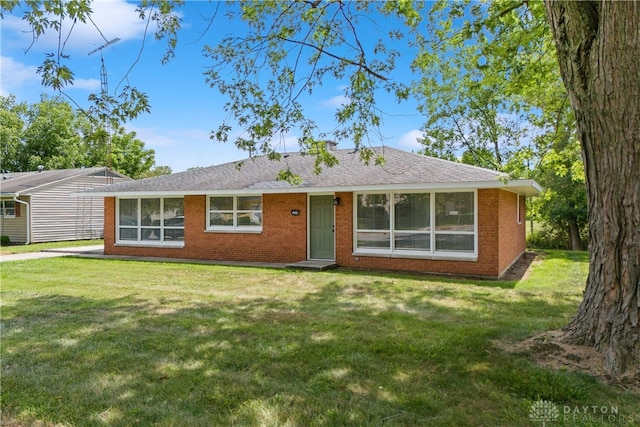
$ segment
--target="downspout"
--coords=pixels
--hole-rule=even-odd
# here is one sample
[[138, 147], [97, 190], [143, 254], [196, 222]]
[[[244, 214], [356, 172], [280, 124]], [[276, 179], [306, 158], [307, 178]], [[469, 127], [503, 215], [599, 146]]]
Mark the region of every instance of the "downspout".
[[30, 213], [30, 207], [29, 203], [26, 202], [18, 199], [18, 195], [17, 194], [13, 196], [13, 200], [17, 203], [25, 205], [27, 214], [26, 217], [27, 227], [26, 229], [27, 233], [25, 245], [31, 244], [30, 243], [31, 232]]

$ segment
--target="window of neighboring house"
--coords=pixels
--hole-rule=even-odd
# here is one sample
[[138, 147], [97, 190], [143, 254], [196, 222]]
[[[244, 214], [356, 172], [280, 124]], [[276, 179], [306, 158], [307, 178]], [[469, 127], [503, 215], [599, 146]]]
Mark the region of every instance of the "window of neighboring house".
[[118, 241], [125, 243], [136, 242], [140, 243], [177, 244], [182, 244], [184, 240], [184, 198], [123, 198], [118, 200]]
[[475, 207], [475, 192], [399, 192], [397, 193], [364, 193], [356, 194], [355, 201], [356, 208], [355, 219], [355, 249], [365, 252], [382, 252], [423, 254], [461, 252], [475, 253], [476, 230]]
[[208, 199], [208, 221], [207, 230], [230, 231], [260, 231], [262, 228], [262, 195], [247, 195], [245, 196], [210, 196]]
[[15, 218], [16, 216], [16, 202], [12, 200], [5, 200], [0, 202], [0, 216], [7, 218]]

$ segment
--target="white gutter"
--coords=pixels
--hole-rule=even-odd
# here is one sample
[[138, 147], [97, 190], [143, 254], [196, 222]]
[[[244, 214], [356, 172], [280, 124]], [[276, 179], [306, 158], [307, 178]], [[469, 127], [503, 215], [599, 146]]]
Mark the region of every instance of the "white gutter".
[[265, 194], [296, 193], [308, 193], [312, 194], [321, 193], [371, 191], [425, 190], [436, 191], [470, 189], [501, 189], [529, 196], [536, 196], [542, 191], [542, 187], [532, 179], [521, 179], [503, 182], [497, 180], [489, 181], [438, 183], [385, 184], [381, 185], [351, 185], [326, 187], [300, 186], [285, 186], [280, 188], [248, 187], [233, 189], [167, 190], [169, 191], [155, 190], [131, 191], [104, 191], [100, 188], [72, 193], [71, 197], [145, 197], [199, 195], [212, 194], [220, 195]]
[[31, 231], [30, 212], [30, 206], [27, 202], [19, 200], [17, 195], [14, 195], [13, 198], [14, 202], [25, 205], [27, 214], [26, 213], [27, 229], [27, 233], [26, 240], [25, 244], [27, 245], [30, 244]]

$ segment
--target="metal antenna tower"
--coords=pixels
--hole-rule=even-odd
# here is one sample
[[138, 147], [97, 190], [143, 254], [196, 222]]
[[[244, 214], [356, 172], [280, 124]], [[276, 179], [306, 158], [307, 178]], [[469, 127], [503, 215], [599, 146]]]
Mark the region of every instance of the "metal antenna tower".
[[[121, 40], [120, 38], [115, 38], [111, 40], [88, 53], [89, 56], [99, 51], [101, 58], [100, 78], [101, 82], [101, 95], [105, 97], [108, 95], [108, 88], [107, 71], [105, 66], [102, 52], [104, 48], [114, 44]], [[103, 125], [107, 134], [107, 148], [106, 169], [105, 173], [107, 184], [111, 184], [113, 180], [110, 171], [112, 167], [111, 131], [110, 121], [107, 119]]]

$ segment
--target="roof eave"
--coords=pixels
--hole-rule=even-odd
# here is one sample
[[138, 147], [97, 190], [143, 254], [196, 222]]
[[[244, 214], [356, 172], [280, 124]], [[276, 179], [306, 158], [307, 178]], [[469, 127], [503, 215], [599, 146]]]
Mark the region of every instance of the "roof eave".
[[[84, 169], [79, 169], [87, 172], [80, 172], [76, 174], [62, 178], [54, 180], [17, 191], [13, 193], [17, 196], [26, 195], [24, 196], [29, 196], [33, 193], [41, 190], [44, 188], [62, 183], [69, 180], [77, 178], [83, 176], [87, 176], [91, 174], [107, 170], [107, 167], [94, 167], [90, 168]], [[122, 178], [132, 179], [122, 174], [114, 170], [109, 171], [115, 174]]]
[[310, 193], [345, 192], [372, 191], [423, 190], [448, 190], [481, 189], [499, 188], [528, 196], [536, 196], [542, 191], [542, 187], [533, 180], [519, 180], [503, 181], [493, 180], [491, 181], [466, 182], [396, 184], [372, 185], [325, 186], [319, 187], [294, 186], [286, 188], [250, 188], [195, 190], [170, 190], [122, 191], [118, 192], [112, 191], [87, 191], [80, 193], [72, 193], [76, 197], [156, 197], [160, 195], [165, 196], [178, 196], [212, 194], [230, 195], [253, 194]]

